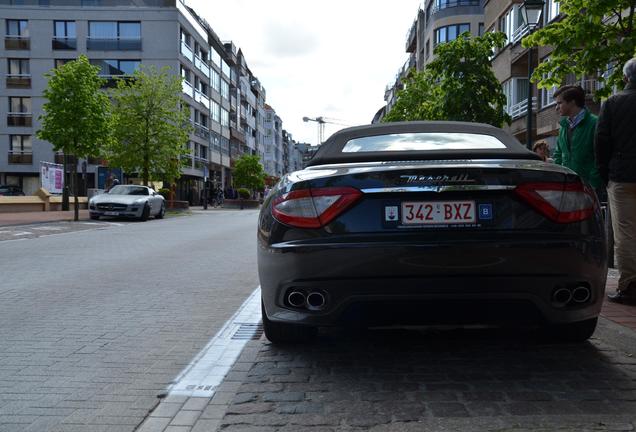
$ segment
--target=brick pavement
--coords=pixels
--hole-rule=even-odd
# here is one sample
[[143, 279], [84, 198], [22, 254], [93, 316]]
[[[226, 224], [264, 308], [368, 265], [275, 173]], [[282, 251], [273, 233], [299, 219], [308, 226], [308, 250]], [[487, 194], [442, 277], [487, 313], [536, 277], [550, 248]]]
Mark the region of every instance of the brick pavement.
[[[586, 344], [550, 344], [531, 332], [520, 335], [510, 330], [459, 329], [451, 330], [323, 330], [314, 344], [282, 347], [272, 345], [264, 338], [249, 343], [213, 398], [167, 397], [136, 432], [205, 432], [368, 431], [592, 431], [636, 431], [636, 332], [601, 319], [596, 335]], [[634, 315], [636, 307], [605, 303], [603, 310], [608, 319], [624, 325], [631, 322], [624, 317]], [[611, 333], [619, 336], [623, 342], [620, 346], [611, 343], [606, 336]], [[611, 271], [607, 290], [615, 289], [616, 272]]]

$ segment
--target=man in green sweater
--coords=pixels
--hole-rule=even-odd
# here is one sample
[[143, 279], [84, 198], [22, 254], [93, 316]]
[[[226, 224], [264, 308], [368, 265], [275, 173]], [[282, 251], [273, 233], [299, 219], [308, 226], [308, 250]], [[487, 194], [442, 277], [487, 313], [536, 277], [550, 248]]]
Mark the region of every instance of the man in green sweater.
[[594, 143], [597, 121], [597, 116], [589, 112], [585, 106], [585, 92], [580, 86], [563, 86], [554, 93], [556, 101], [556, 108], [559, 114], [564, 117], [560, 120], [560, 129], [554, 153], [554, 163], [570, 168], [595, 189], [601, 200], [605, 200], [605, 189], [595, 163], [594, 148]]

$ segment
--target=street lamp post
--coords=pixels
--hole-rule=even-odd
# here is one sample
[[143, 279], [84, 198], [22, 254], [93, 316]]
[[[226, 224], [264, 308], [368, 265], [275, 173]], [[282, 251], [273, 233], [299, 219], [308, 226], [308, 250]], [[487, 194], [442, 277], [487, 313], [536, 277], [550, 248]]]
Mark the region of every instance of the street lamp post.
[[[529, 35], [536, 29], [539, 24], [544, 5], [544, 0], [524, 0], [521, 9], [522, 16], [525, 21]], [[534, 71], [533, 64], [533, 47], [528, 47], [528, 88], [527, 111], [527, 128], [526, 132], [527, 138], [527, 145], [528, 149], [532, 149], [532, 103], [533, 89], [531, 81], [531, 77]]]

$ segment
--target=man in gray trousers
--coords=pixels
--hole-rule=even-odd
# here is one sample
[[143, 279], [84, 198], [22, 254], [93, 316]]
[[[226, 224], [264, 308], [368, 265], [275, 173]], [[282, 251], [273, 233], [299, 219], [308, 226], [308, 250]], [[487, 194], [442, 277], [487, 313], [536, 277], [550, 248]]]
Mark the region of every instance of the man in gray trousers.
[[608, 295], [609, 300], [613, 302], [636, 305], [636, 57], [626, 63], [623, 69], [624, 79], [627, 84], [624, 90], [610, 97], [602, 106], [598, 121], [595, 143], [595, 153], [597, 166], [600, 176], [607, 186], [615, 241], [615, 258], [620, 275], [617, 291]]

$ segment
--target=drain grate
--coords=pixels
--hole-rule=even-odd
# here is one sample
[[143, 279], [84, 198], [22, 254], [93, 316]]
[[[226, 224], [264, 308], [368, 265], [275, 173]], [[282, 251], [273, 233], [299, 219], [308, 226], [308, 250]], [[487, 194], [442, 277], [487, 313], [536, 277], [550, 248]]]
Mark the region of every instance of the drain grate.
[[263, 332], [263, 328], [262, 323], [252, 324], [254, 323], [241, 323], [239, 327], [231, 338], [233, 340], [259, 340]]

